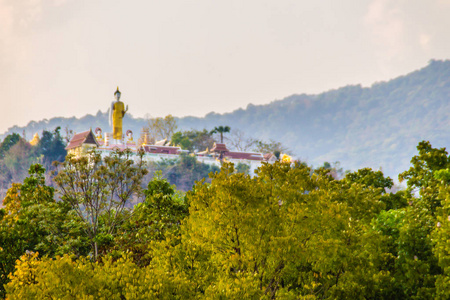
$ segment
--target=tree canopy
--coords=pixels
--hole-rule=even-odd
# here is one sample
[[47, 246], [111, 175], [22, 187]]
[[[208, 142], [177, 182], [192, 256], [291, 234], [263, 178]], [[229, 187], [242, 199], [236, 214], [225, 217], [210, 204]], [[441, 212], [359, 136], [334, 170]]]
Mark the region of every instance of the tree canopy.
[[223, 143], [223, 134], [226, 133], [230, 132], [230, 127], [228, 126], [217, 126], [209, 133], [213, 134], [216, 133], [220, 134], [220, 142]]
[[[5, 209], [0, 212], [0, 269], [4, 288], [0, 291], [10, 299], [44, 299], [50, 297], [60, 298], [141, 299], [155, 298], [170, 299], [238, 299], [447, 299], [450, 291], [449, 257], [450, 217], [450, 178], [449, 155], [445, 149], [432, 147], [430, 143], [424, 141], [417, 146], [418, 152], [411, 160], [411, 168], [399, 175], [407, 184], [406, 190], [392, 191], [393, 181], [381, 172], [366, 168], [347, 173], [341, 178], [334, 177], [326, 166], [314, 169], [304, 164], [279, 161], [272, 164], [264, 163], [253, 177], [237, 171], [232, 164], [224, 163], [220, 171], [211, 173], [208, 181], [197, 181], [192, 189], [185, 193], [179, 191], [157, 172], [142, 191], [145, 197], [142, 202], [126, 210], [114, 209], [118, 218], [110, 237], [95, 238], [101, 247], [96, 258], [87, 228], [94, 225], [77, 212], [84, 204], [70, 205], [75, 199], [71, 193], [56, 202], [53, 188], [45, 185], [42, 166], [35, 164], [24, 182], [12, 185], [4, 201]], [[110, 177], [87, 175], [80, 179], [97, 178], [90, 184], [101, 185], [101, 192], [111, 196], [111, 187], [121, 185], [110, 172], [121, 174], [116, 164], [104, 162], [97, 168], [94, 155], [90, 166], [95, 170], [100, 169]], [[65, 170], [59, 170], [60, 174], [88, 165], [85, 161], [71, 161], [68, 157]], [[109, 212], [104, 210], [96, 222], [107, 233]], [[94, 194], [94, 190], [85, 189], [78, 199]], [[115, 182], [110, 187], [104, 181]]]

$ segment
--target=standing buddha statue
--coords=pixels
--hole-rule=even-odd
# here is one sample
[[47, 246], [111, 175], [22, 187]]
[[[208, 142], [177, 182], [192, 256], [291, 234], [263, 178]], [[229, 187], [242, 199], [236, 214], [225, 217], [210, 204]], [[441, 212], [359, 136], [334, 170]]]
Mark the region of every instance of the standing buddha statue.
[[114, 95], [116, 99], [111, 105], [111, 118], [113, 130], [113, 139], [117, 141], [122, 141], [123, 136], [122, 129], [122, 121], [124, 116], [128, 109], [128, 104], [125, 108], [124, 102], [120, 101], [121, 93], [118, 87]]

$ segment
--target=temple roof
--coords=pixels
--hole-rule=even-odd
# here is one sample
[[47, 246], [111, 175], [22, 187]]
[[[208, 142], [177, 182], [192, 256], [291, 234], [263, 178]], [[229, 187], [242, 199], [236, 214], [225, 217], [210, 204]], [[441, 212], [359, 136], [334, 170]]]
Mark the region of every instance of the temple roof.
[[241, 159], [252, 160], [256, 160], [260, 161], [264, 159], [263, 155], [261, 153], [251, 152], [227, 152], [225, 155], [225, 157], [233, 159]]
[[221, 143], [214, 143], [213, 148], [209, 151], [212, 152], [229, 152], [229, 151], [226, 147], [226, 145]]
[[145, 152], [150, 153], [170, 154], [178, 154], [181, 150], [181, 148], [179, 147], [169, 146], [149, 145], [143, 145], [142, 148], [143, 148]]
[[99, 145], [94, 135], [91, 130], [83, 132], [74, 135], [65, 149], [68, 150], [82, 146], [84, 144], [94, 144], [98, 147]]

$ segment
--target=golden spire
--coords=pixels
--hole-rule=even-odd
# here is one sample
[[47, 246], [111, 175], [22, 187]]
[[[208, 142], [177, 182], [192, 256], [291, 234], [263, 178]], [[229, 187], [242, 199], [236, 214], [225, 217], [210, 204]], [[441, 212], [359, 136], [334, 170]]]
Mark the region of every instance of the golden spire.
[[39, 143], [40, 139], [38, 133], [34, 133], [36, 134], [34, 135], [32, 141], [31, 139], [30, 143], [32, 146], [36, 146]]

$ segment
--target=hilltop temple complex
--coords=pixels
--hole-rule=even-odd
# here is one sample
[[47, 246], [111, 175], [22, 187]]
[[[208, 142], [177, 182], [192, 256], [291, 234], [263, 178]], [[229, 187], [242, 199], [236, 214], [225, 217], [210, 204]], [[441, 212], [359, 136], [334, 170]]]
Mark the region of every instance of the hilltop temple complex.
[[122, 118], [129, 108], [120, 101], [121, 93], [117, 87], [115, 94], [116, 101], [111, 104], [110, 119], [112, 132], [105, 132], [104, 134], [102, 129], [98, 127], [93, 131], [90, 129], [80, 133], [75, 134], [70, 141], [66, 148], [69, 154], [77, 156], [82, 155], [93, 148], [97, 149], [103, 156], [107, 156], [111, 151], [128, 149], [134, 152], [141, 150], [144, 151], [143, 159], [148, 162], [152, 161], [155, 162], [165, 160], [177, 160], [181, 154], [185, 153], [196, 157], [199, 162], [220, 167], [222, 161], [227, 161], [236, 164], [240, 163], [248, 165], [250, 174], [261, 165], [264, 160], [272, 164], [276, 159], [273, 154], [265, 154], [254, 152], [245, 152], [231, 151], [222, 143], [215, 143], [213, 147], [204, 151], [190, 154], [188, 150], [184, 150], [177, 146], [170, 145], [169, 141], [165, 139], [151, 143], [145, 134], [143, 140], [140, 144], [133, 139], [133, 133], [130, 129], [123, 134]]

